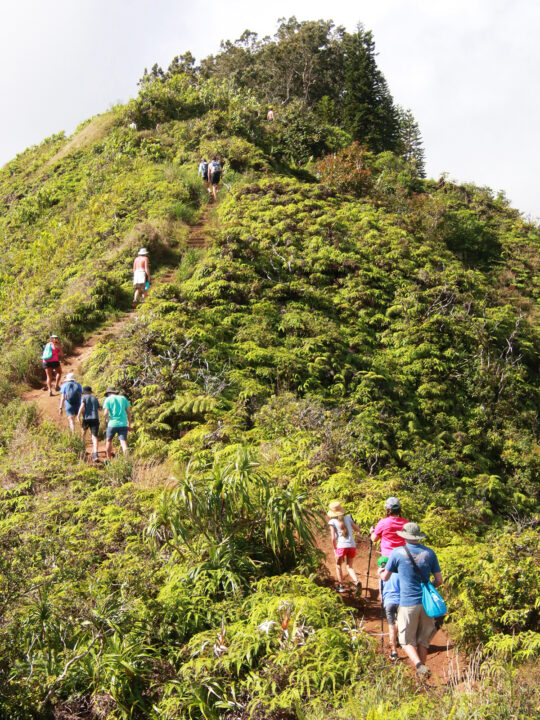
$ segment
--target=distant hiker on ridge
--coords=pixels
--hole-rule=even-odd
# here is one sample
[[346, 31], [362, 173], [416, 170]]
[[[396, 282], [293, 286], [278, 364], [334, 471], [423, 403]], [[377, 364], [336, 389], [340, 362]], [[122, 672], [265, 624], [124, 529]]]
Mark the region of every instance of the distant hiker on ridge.
[[207, 175], [212, 194], [215, 202], [217, 199], [217, 193], [218, 185], [220, 181], [222, 172], [222, 167], [219, 161], [216, 156], [213, 156], [211, 161], [208, 166], [208, 175]]
[[208, 172], [208, 168], [209, 164], [205, 157], [200, 163], [198, 169], [198, 173], [201, 177], [203, 181], [208, 192], [210, 193], [211, 191], [209, 187]]
[[394, 548], [405, 545], [405, 541], [399, 535], [398, 530], [402, 530], [408, 520], [400, 516], [401, 508], [400, 501], [395, 497], [391, 496], [385, 501], [386, 517], [378, 521], [375, 527], [370, 527], [370, 534], [372, 542], [376, 542], [381, 539], [381, 552], [383, 556], [389, 556]]
[[127, 437], [128, 433], [131, 428], [131, 413], [130, 404], [126, 397], [110, 386], [105, 393], [106, 398], [103, 404], [103, 408], [105, 416], [108, 420], [106, 435], [106, 455], [108, 460], [111, 460], [113, 456], [112, 449], [112, 440], [117, 433], [124, 456], [128, 452]]
[[52, 396], [53, 374], [55, 382], [55, 389], [60, 391], [60, 383], [62, 372], [60, 360], [63, 358], [63, 350], [57, 335], [51, 334], [49, 341], [45, 346], [42, 355], [42, 363], [45, 371], [47, 388], [49, 392], [49, 396]]
[[142, 293], [141, 302], [146, 298], [150, 277], [150, 269], [149, 265], [148, 252], [146, 248], [141, 248], [138, 252], [133, 265], [133, 283], [135, 290], [133, 301], [133, 307], [136, 307], [138, 301], [139, 293]]
[[353, 534], [353, 531], [360, 532], [360, 528], [355, 524], [351, 516], [345, 513], [339, 501], [334, 501], [330, 503], [327, 515], [331, 518], [329, 522], [331, 537], [336, 559], [336, 574], [338, 583], [336, 588], [337, 592], [344, 592], [342, 565], [344, 561], [348, 573], [354, 584], [356, 593], [361, 592], [361, 585], [352, 566], [352, 561], [356, 554], [356, 546]]
[[100, 404], [97, 397], [92, 394], [92, 390], [90, 386], [83, 386], [82, 393], [81, 403], [77, 418], [82, 427], [84, 439], [87, 429], [90, 429], [93, 448], [93, 459], [95, 463], [99, 460], [98, 449], [99, 415]]
[[380, 573], [381, 580], [386, 583], [394, 572], [398, 574], [400, 587], [400, 605], [398, 613], [398, 631], [400, 644], [416, 668], [417, 676], [422, 677], [429, 677], [430, 671], [426, 664], [427, 654], [430, 642], [435, 632], [435, 619], [428, 616], [422, 603], [422, 581], [427, 582], [433, 573], [434, 578], [433, 583], [435, 587], [440, 586], [443, 580], [439, 563], [435, 551], [419, 543], [426, 537], [415, 522], [408, 522], [397, 534], [405, 540], [406, 544], [393, 550], [384, 571]]
[[69, 372], [66, 376], [66, 380], [62, 386], [60, 392], [60, 399], [59, 412], [61, 415], [65, 404], [66, 414], [70, 431], [74, 434], [75, 428], [75, 419], [79, 411], [82, 397], [82, 386], [75, 380], [75, 376], [73, 372]]

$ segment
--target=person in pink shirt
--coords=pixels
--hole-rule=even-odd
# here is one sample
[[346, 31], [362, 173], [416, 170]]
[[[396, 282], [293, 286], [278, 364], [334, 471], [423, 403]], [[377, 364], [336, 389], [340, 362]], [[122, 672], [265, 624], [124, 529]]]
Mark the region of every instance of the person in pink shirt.
[[378, 521], [378, 523], [370, 528], [371, 540], [374, 542], [381, 541], [381, 552], [383, 556], [389, 556], [394, 548], [405, 545], [405, 540], [396, 533], [403, 530], [403, 526], [409, 521], [400, 516], [401, 510], [401, 506], [398, 498], [391, 496], [385, 501], [386, 517]]

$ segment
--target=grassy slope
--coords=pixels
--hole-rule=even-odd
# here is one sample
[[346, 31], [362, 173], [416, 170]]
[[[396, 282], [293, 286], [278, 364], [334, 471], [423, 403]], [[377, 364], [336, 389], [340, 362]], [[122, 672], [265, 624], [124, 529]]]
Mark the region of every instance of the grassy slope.
[[[193, 486], [199, 495], [225, 477], [241, 482], [228, 465], [240, 446], [248, 447], [282, 506], [306, 495], [314, 506], [340, 495], [366, 530], [389, 492], [401, 494], [407, 514], [421, 522], [443, 559], [453, 606], [454, 632], [466, 642], [489, 641], [503, 656], [513, 632], [512, 648], [524, 656], [535, 653], [538, 540], [534, 527], [538, 497], [537, 396], [538, 231], [486, 190], [429, 184], [413, 194], [401, 166], [387, 155], [371, 167], [376, 181], [361, 198], [329, 186], [276, 177], [254, 182], [230, 173], [236, 187], [220, 207], [220, 231], [207, 257], [185, 256], [176, 282], [158, 289], [125, 335], [96, 350], [87, 373], [101, 389], [112, 378], [123, 385], [136, 405], [138, 455], [184, 463], [192, 455]], [[295, 717], [300, 706], [312, 718], [347, 705], [349, 716], [393, 717], [385, 701], [400, 705], [399, 717], [458, 717], [504, 715], [508, 688], [503, 671], [486, 682], [483, 700], [446, 694], [435, 705], [410, 695], [398, 671], [384, 668], [385, 690], [376, 681], [382, 671], [365, 639], [351, 627], [337, 598], [287, 570], [300, 563], [288, 550], [276, 555], [258, 530], [260, 488], [252, 466], [247, 472], [248, 497], [226, 543], [238, 552], [223, 557], [221, 543], [196, 533], [196, 513], [185, 518], [183, 498], [137, 487], [137, 468], [119, 462], [102, 474], [78, 462], [79, 443], [63, 436], [13, 401], [1, 417], [3, 492], [1, 503], [3, 628], [1, 676], [3, 712], [13, 718], [46, 717], [53, 707], [90, 708], [94, 717], [151, 717], [151, 698], [159, 718], [219, 716], [219, 702], [237, 703], [232, 713], [253, 711], [255, 717]], [[236, 108], [227, 111], [219, 109], [140, 133], [127, 128], [122, 108], [92, 122], [73, 141], [55, 137], [11, 162], [0, 174], [1, 221], [6, 260], [0, 304], [7, 357], [4, 398], [13, 394], [7, 380], [33, 376], [40, 343], [51, 326], [72, 341], [126, 303], [132, 254], [143, 241], [165, 260], [185, 235], [182, 220], [191, 218], [202, 198], [192, 165], [200, 145], [232, 147]], [[288, 645], [278, 634], [260, 635], [258, 624], [280, 618], [279, 601], [289, 602], [300, 631]], [[272, 160], [237, 138], [237, 171], [246, 170], [255, 156], [269, 167]], [[227, 627], [226, 655], [210, 651], [223, 620]], [[188, 527], [191, 536], [168, 545], [176, 530]], [[247, 522], [254, 527], [250, 545], [242, 544]], [[313, 567], [308, 552], [298, 567], [306, 573]], [[519, 696], [525, 716], [534, 697]], [[155, 509], [148, 538], [141, 535]]]

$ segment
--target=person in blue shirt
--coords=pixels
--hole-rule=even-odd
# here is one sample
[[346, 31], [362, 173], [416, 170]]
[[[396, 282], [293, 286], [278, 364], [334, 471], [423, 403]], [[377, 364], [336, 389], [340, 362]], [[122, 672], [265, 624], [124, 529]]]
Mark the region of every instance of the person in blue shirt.
[[[420, 543], [426, 536], [415, 522], [408, 522], [398, 534], [406, 540], [405, 546], [394, 549], [384, 570], [380, 575], [383, 582], [388, 581], [394, 572], [398, 575], [400, 584], [400, 605], [398, 613], [398, 628], [400, 644], [415, 666], [418, 677], [429, 677], [430, 671], [425, 664], [430, 641], [435, 631], [435, 620], [427, 616], [422, 603], [422, 578], [424, 582], [428, 581], [431, 575], [435, 576], [432, 584], [436, 587], [442, 584], [443, 580], [438, 560], [434, 551]], [[414, 568], [413, 560], [419, 571]]]
[[65, 406], [66, 415], [68, 420], [68, 424], [71, 432], [74, 433], [75, 429], [75, 419], [80, 408], [82, 393], [82, 387], [75, 379], [75, 373], [71, 372], [66, 375], [66, 380], [60, 390], [60, 395], [59, 414], [61, 415]]
[[[399, 608], [400, 598], [400, 591], [399, 576], [394, 572], [386, 582], [381, 581], [382, 597], [382, 602], [387, 620], [389, 629], [390, 659], [395, 662], [398, 658], [397, 647], [397, 628], [396, 621]], [[378, 560], [378, 572], [379, 576], [383, 573], [388, 562], [388, 556], [381, 556]]]

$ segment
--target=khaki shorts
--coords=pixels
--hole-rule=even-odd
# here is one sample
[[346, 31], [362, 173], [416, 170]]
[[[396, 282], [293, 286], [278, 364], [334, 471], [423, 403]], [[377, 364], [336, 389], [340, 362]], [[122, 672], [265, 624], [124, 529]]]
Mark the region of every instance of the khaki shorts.
[[406, 645], [421, 646], [428, 648], [435, 631], [434, 619], [427, 616], [422, 604], [406, 607], [399, 607], [397, 622], [398, 628], [400, 646]]

